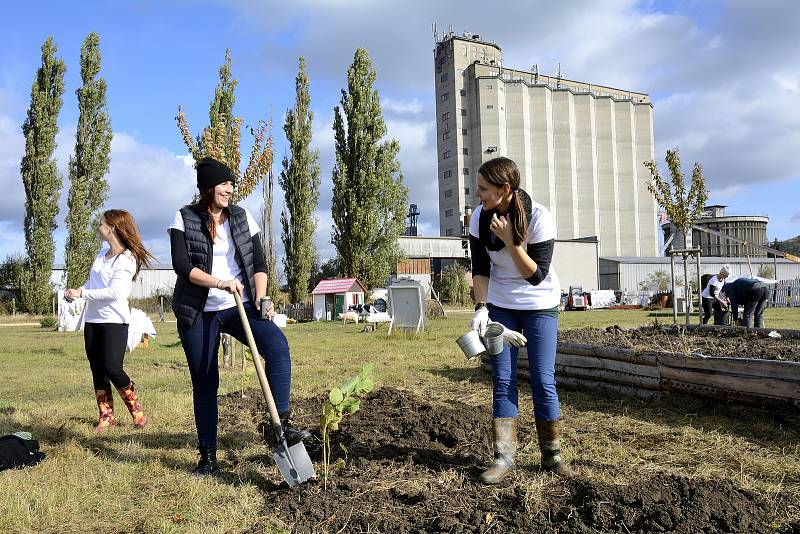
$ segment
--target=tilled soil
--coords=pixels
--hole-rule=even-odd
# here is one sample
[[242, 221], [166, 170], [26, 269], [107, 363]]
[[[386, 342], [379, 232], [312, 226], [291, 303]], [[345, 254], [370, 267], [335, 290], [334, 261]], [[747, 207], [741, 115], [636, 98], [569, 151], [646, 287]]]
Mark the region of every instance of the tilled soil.
[[[490, 414], [455, 400], [447, 404], [433, 403], [410, 392], [384, 388], [362, 400], [361, 410], [346, 419], [340, 430], [332, 435], [333, 465], [325, 488], [321, 479], [321, 449], [318, 430], [306, 446], [317, 469], [319, 479], [290, 490], [275, 471], [269, 480], [255, 481], [265, 493], [264, 521], [252, 527], [253, 532], [275, 527], [297, 532], [381, 532], [388, 533], [433, 532], [540, 532], [579, 533], [602, 532], [673, 532], [686, 533], [746, 532], [750, 533], [773, 532], [774, 516], [788, 505], [789, 498], [768, 499], [723, 480], [704, 481], [665, 475], [650, 476], [628, 486], [597, 485], [581, 477], [565, 480], [539, 473], [536, 465], [522, 463], [513, 475], [496, 488], [479, 484], [477, 477], [491, 458]], [[249, 411], [253, 419], [264, 425], [264, 406], [234, 395], [220, 399], [221, 432], [242, 422], [241, 413]], [[301, 399], [293, 404], [296, 419], [310, 428], [320, 412], [321, 400]], [[532, 423], [522, 420], [518, 438], [522, 445], [536, 440]], [[272, 467], [270, 458], [262, 456], [242, 460]], [[784, 526], [782, 532], [800, 532], [800, 524]]]
[[728, 328], [686, 330], [679, 328], [646, 327], [628, 330], [617, 327], [609, 327], [605, 329], [588, 328], [558, 331], [558, 342], [565, 343], [596, 344], [606, 347], [619, 347], [639, 350], [672, 351], [682, 353], [691, 352], [711, 356], [762, 359], [773, 359], [800, 362], [800, 340], [768, 337], [767, 333]]

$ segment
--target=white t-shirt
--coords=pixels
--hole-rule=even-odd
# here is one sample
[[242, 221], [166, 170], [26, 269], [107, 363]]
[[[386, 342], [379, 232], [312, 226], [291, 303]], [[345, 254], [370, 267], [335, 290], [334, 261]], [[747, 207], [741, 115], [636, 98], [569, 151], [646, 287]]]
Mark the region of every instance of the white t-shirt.
[[[232, 239], [229, 222], [227, 219], [223, 224], [216, 228], [217, 235], [213, 245], [212, 276], [224, 281], [236, 278], [243, 282], [243, 276], [235, 257], [235, 246]], [[236, 306], [234, 296], [223, 289], [210, 288], [204, 311], [218, 311]], [[251, 237], [260, 232], [259, 226], [248, 210], [245, 210]], [[178, 211], [169, 230], [175, 229], [184, 232], [185, 228], [181, 213]], [[245, 291], [243, 301], [251, 300]]]
[[[488, 288], [488, 302], [499, 307], [524, 310], [544, 310], [558, 306], [561, 298], [560, 282], [551, 262], [547, 277], [536, 286], [521, 277], [506, 246], [498, 251], [487, 250], [491, 263], [491, 269]], [[542, 205], [532, 200], [532, 211], [524, 244], [532, 244], [552, 240], [557, 236], [550, 211]], [[469, 232], [472, 236], [479, 237], [479, 221], [483, 205], [479, 205], [472, 213]]]
[[725, 284], [727, 282], [723, 279], [721, 281], [715, 273], [709, 280], [707, 284], [704, 288], [701, 294], [702, 298], [713, 298], [710, 292], [710, 285], [716, 287], [716, 296], [719, 296], [720, 292]]
[[82, 287], [81, 295], [86, 301], [85, 322], [92, 323], [113, 323], [128, 324], [130, 320], [130, 312], [128, 302], [133, 283], [133, 277], [136, 270], [136, 262], [131, 252], [127, 250], [109, 259], [105, 257], [110, 248], [106, 247], [102, 249], [95, 259], [90, 270], [88, 280]]

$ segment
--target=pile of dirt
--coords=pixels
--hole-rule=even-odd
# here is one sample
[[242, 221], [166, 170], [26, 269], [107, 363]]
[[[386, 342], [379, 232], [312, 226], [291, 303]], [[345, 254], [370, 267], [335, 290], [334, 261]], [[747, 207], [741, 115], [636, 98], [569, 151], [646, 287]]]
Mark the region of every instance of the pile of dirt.
[[624, 329], [617, 327], [609, 327], [605, 329], [589, 328], [559, 331], [558, 338], [559, 343], [574, 343], [626, 348], [637, 350], [670, 351], [682, 353], [689, 352], [698, 353], [708, 356], [765, 359], [773, 359], [800, 362], [800, 342], [796, 339], [777, 338], [771, 337], [766, 332], [730, 328], [686, 330], [682, 328], [645, 327], [637, 329]]
[[[727, 480], [702, 481], [664, 475], [647, 478], [627, 487], [597, 485], [585, 479], [561, 480], [538, 472], [535, 465], [523, 465], [499, 487], [488, 487], [478, 483], [477, 477], [490, 458], [490, 416], [488, 408], [482, 410], [454, 400], [448, 404], [433, 403], [412, 393], [384, 388], [364, 399], [361, 410], [349, 418], [332, 437], [333, 463], [342, 460], [332, 471], [324, 489], [321, 479], [290, 489], [276, 478], [259, 484], [265, 493], [264, 523], [253, 526], [252, 531], [260, 531], [267, 526], [289, 529], [293, 532], [545, 532], [576, 533], [599, 532], [769, 532], [776, 513], [787, 505], [783, 500], [769, 502], [760, 495], [740, 489]], [[220, 403], [221, 419], [233, 419], [248, 409], [258, 422], [265, 412], [261, 408], [232, 396]], [[293, 404], [298, 421], [316, 420], [322, 401], [305, 399]], [[319, 434], [306, 446], [319, 472], [322, 468]], [[527, 443], [536, 438], [530, 422], [521, 421], [520, 443]], [[251, 462], [272, 463], [267, 457], [249, 458]], [[785, 532], [800, 531], [800, 525], [785, 527]]]

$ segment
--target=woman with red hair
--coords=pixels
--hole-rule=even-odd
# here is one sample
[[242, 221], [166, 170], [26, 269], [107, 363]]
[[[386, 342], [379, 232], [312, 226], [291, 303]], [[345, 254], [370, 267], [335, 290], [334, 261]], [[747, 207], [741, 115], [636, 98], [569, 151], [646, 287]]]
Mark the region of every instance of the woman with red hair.
[[135, 428], [143, 428], [147, 422], [133, 382], [124, 370], [123, 364], [127, 343], [130, 314], [128, 300], [133, 284], [142, 266], [150, 268], [153, 257], [144, 247], [133, 217], [126, 210], [112, 209], [104, 212], [101, 218], [98, 233], [107, 246], [102, 249], [93, 262], [87, 282], [78, 289], [67, 289], [64, 296], [67, 300], [82, 298], [86, 299], [84, 337], [86, 353], [90, 364], [99, 412], [99, 421], [94, 430], [101, 432], [115, 426], [111, 383], [115, 386], [132, 416]]

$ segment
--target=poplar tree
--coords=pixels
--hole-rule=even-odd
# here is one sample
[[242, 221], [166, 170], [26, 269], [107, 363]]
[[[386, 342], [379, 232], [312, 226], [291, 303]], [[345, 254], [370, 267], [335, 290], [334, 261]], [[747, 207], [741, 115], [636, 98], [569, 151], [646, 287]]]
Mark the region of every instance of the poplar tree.
[[279, 179], [279, 183], [284, 193], [285, 205], [281, 215], [282, 232], [281, 236], [284, 247], [284, 270], [287, 280], [290, 303], [303, 302], [306, 298], [315, 260], [314, 235], [318, 224], [315, 214], [319, 198], [320, 177], [319, 152], [311, 149], [313, 113], [310, 109], [309, 83], [304, 58], [300, 56], [298, 73], [296, 77], [296, 95], [295, 106], [287, 111], [284, 127], [290, 150], [291, 160], [285, 155], [282, 162], [283, 168]]
[[262, 183], [262, 207], [261, 222], [262, 244], [267, 270], [267, 294], [276, 306], [280, 295], [280, 284], [277, 271], [277, 258], [275, 250], [275, 245], [272, 222], [272, 212], [274, 193], [274, 176], [271, 167], [268, 172], [268, 179]]
[[333, 196], [332, 205], [333, 229], [332, 242], [336, 249], [342, 274], [349, 277], [358, 277], [369, 289], [387, 282], [393, 266], [401, 255], [399, 250], [398, 239], [404, 227], [405, 213], [408, 192], [404, 185], [397, 156], [400, 146], [395, 139], [380, 141], [388, 133], [382, 114], [378, 93], [373, 87], [376, 75], [366, 50], [359, 48], [347, 73], [348, 87], [342, 90], [341, 105], [335, 107], [334, 125], [336, 161], [333, 171]]
[[105, 178], [109, 168], [109, 159], [112, 137], [112, 130], [107, 108], [105, 79], [97, 77], [101, 67], [98, 33], [91, 33], [86, 38], [82, 46], [80, 58], [82, 85], [76, 92], [80, 112], [76, 136], [75, 151], [69, 162], [70, 189], [68, 196], [68, 210], [66, 225], [69, 231], [64, 253], [66, 287], [78, 287], [86, 280], [94, 257], [99, 250], [101, 242], [96, 232], [101, 209], [108, 196], [108, 184]]
[[225, 56], [225, 61], [219, 70], [219, 81], [209, 111], [209, 125], [196, 138], [191, 135], [184, 111], [179, 106], [176, 121], [184, 141], [196, 163], [206, 155], [226, 164], [232, 171], [235, 177], [235, 186], [232, 200], [235, 203], [248, 197], [267, 174], [272, 164], [272, 143], [271, 124], [261, 120], [255, 128], [248, 128], [254, 140], [245, 172], [240, 172], [241, 154], [240, 149], [243, 118], [234, 116], [233, 109], [235, 102], [235, 89], [238, 83], [231, 75], [231, 58], [229, 48]]
[[25, 137], [25, 153], [21, 161], [20, 170], [25, 193], [25, 207], [24, 230], [27, 258], [27, 265], [22, 282], [22, 303], [24, 308], [33, 313], [45, 313], [49, 311], [51, 295], [50, 278], [54, 260], [55, 245], [52, 233], [57, 226], [55, 219], [59, 210], [58, 205], [62, 183], [53, 154], [56, 147], [57, 121], [62, 104], [66, 66], [63, 60], [56, 57], [57, 48], [50, 36], [42, 46], [42, 61], [31, 89], [31, 102], [22, 130]]

